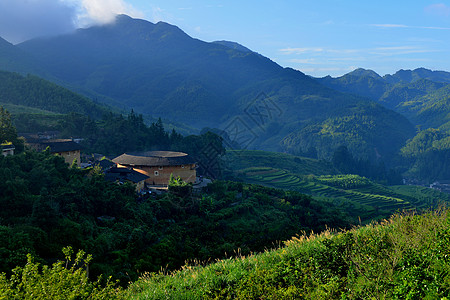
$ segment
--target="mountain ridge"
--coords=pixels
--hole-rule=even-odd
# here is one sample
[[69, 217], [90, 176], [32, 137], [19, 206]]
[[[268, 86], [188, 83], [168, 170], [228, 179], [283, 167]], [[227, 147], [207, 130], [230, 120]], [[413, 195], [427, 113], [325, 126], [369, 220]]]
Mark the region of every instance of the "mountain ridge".
[[[381, 122], [382, 113], [365, 99], [358, 96], [340, 93], [323, 85], [300, 71], [282, 67], [268, 58], [254, 52], [231, 49], [229, 44], [207, 43], [191, 37], [175, 26], [163, 22], [153, 23], [121, 15], [111, 24], [94, 26], [61, 36], [34, 39], [15, 46], [35, 59], [51, 77], [55, 78], [64, 85], [92, 95], [101, 95], [100, 100], [142, 113], [197, 127], [214, 127], [225, 130], [230, 136], [233, 127], [239, 121], [252, 141], [251, 143], [238, 143], [239, 147], [277, 151], [287, 151], [281, 141], [290, 134], [313, 124], [326, 122], [331, 118], [352, 118], [355, 113], [361, 117], [365, 114], [375, 122]], [[387, 124], [397, 124], [383, 133], [368, 128], [364, 138], [371, 145], [366, 149], [385, 148], [373, 144], [374, 136], [383, 135], [389, 140], [407, 141], [414, 129], [401, 115], [394, 115], [394, 121]], [[349, 143], [347, 134], [331, 135], [333, 145]], [[328, 147], [328, 149], [318, 152], [330, 154], [332, 150], [318, 138], [309, 143], [314, 147]], [[258, 111], [261, 105], [269, 105], [274, 114]], [[303, 152], [304, 145], [297, 145]], [[351, 148], [356, 154], [359, 149]], [[411, 128], [405, 131], [397, 128]]]
[[[423, 112], [429, 110], [431, 106], [434, 106], [436, 101], [446, 101], [444, 95], [445, 86], [450, 85], [450, 72], [440, 71], [435, 71], [423, 68], [419, 68], [412, 70], [399, 70], [393, 75], [388, 74], [384, 76], [367, 76], [367, 74], [377, 74], [371, 70], [359, 69], [339, 77], [333, 78], [328, 76], [316, 79], [321, 83], [329, 87], [340, 91], [363, 96], [380, 103], [386, 107], [403, 114], [417, 126], [440, 126], [448, 121], [447, 117], [436, 120], [432, 120], [423, 117]], [[450, 112], [450, 108], [440, 105], [446, 112], [439, 115], [445, 116]]]

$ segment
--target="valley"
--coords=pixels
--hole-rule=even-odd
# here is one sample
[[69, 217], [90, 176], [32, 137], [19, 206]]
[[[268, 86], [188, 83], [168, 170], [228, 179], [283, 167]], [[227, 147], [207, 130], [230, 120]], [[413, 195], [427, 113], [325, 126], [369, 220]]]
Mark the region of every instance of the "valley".
[[[162, 21], [155, 23], [121, 14], [111, 23], [92, 25], [69, 33], [26, 40], [14, 45], [0, 38], [0, 142], [4, 155], [0, 155], [0, 298], [23, 297], [25, 292], [18, 283], [23, 274], [33, 274], [35, 282], [42, 282], [49, 295], [61, 295], [68, 291], [60, 286], [76, 286], [77, 282], [87, 282], [74, 297], [138, 298], [159, 297], [228, 298], [303, 298], [334, 299], [344, 289], [355, 298], [378, 297], [446, 295], [449, 287], [438, 278], [447, 278], [448, 210], [450, 194], [445, 192], [450, 178], [450, 72], [418, 68], [381, 76], [374, 71], [360, 68], [339, 77], [314, 77], [284, 66], [238, 43], [222, 40], [209, 43], [192, 37], [176, 26]], [[125, 153], [142, 153], [150, 151], [186, 154], [196, 162], [178, 166], [198, 176], [193, 182], [208, 180], [201, 189], [174, 177], [158, 191], [146, 185], [138, 192], [133, 181], [107, 181], [107, 168], [119, 167], [112, 160]], [[79, 143], [80, 159], [67, 164], [49, 148], [41, 152], [31, 148], [30, 136], [37, 136], [43, 144], [56, 140]], [[381, 265], [388, 269], [393, 285], [379, 278]], [[405, 286], [404, 278], [409, 278], [422, 287]], [[152, 176], [158, 176], [164, 167], [156, 165]], [[432, 291], [421, 288], [426, 284], [440, 286]], [[63, 283], [52, 287], [52, 275]], [[37, 286], [23, 283], [32, 292]], [[127, 168], [135, 172], [134, 162]]]

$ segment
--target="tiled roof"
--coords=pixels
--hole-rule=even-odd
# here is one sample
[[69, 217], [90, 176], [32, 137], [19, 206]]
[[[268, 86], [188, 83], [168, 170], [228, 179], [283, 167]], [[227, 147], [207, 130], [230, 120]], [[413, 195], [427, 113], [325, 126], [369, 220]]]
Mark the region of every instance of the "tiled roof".
[[112, 160], [114, 161], [112, 162], [123, 165], [136, 166], [172, 166], [192, 164], [196, 163], [192, 157], [187, 154], [182, 152], [162, 151], [151, 151], [149, 152], [124, 154]]
[[83, 148], [79, 144], [72, 141], [56, 141], [54, 142], [45, 142], [41, 144], [45, 147], [49, 146], [52, 153], [57, 153], [64, 152], [81, 150]]
[[105, 179], [109, 181], [113, 181], [113, 182], [118, 180], [121, 181], [130, 181], [134, 183], [137, 183], [145, 180], [149, 178], [149, 177], [134, 170], [126, 168], [112, 168], [106, 171], [105, 172]]
[[111, 161], [107, 159], [103, 159], [99, 161], [93, 164], [96, 165], [101, 166], [99, 167], [103, 170], [113, 167], [116, 164]]
[[15, 146], [11, 143], [3, 143], [5, 144], [0, 144], [0, 149], [5, 150], [14, 150], [15, 148]]

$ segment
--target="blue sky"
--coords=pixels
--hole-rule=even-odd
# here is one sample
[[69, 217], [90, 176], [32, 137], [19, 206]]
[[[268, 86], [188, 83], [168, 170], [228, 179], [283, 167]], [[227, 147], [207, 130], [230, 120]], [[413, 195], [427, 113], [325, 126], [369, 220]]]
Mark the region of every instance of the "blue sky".
[[192, 36], [207, 41], [226, 39], [238, 42], [268, 57], [283, 66], [298, 69], [312, 76], [339, 76], [359, 67], [372, 69], [381, 75], [394, 72], [400, 69], [413, 69], [419, 67], [450, 71], [450, 1], [376, 1], [332, 0], [308, 1], [214, 1], [156, 1], [130, 0], [129, 3], [142, 12], [146, 18], [152, 21], [164, 21], [177, 25]]
[[[206, 41], [225, 40], [236, 41], [286, 67], [291, 67], [317, 77], [326, 75], [339, 76], [359, 67], [371, 69], [382, 75], [395, 72], [400, 69], [411, 69], [422, 67], [438, 70], [450, 71], [450, 0], [395, 1], [329, 0], [307, 1], [263, 1], [211, 0], [207, 1], [191, 0], [179, 1], [169, 0], [0, 0], [0, 35], [13, 43], [43, 34], [45, 30], [37, 31], [38, 27], [53, 20], [45, 14], [41, 13], [33, 26], [31, 11], [38, 11], [38, 7], [47, 13], [58, 19], [58, 23], [47, 25], [54, 30], [68, 31], [70, 26], [62, 22], [61, 14], [68, 14], [67, 7], [71, 8], [76, 15], [73, 19], [74, 26], [86, 26], [94, 22], [107, 22], [113, 13], [124, 13], [154, 22], [163, 21], [176, 25], [193, 37]], [[23, 14], [25, 5], [29, 11], [25, 18], [35, 32], [20, 35], [17, 28], [8, 24], [5, 15], [9, 16], [13, 20], [17, 20], [17, 14]], [[37, 5], [35, 10], [31, 9], [33, 2]], [[59, 32], [45, 32], [54, 34]]]

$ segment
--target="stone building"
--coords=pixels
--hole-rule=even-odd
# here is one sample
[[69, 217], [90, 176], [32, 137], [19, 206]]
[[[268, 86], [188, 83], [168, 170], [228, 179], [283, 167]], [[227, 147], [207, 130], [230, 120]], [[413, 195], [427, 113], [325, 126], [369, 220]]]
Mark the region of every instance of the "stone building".
[[179, 177], [184, 181], [188, 183], [194, 183], [196, 179], [196, 170], [197, 166], [196, 162], [192, 157], [185, 153], [168, 151], [150, 151], [150, 152], [123, 154], [113, 160], [113, 162], [117, 164], [117, 167], [129, 168], [141, 173], [149, 177], [146, 181], [147, 184], [151, 186], [166, 186], [168, 185], [171, 173], [175, 177]]

